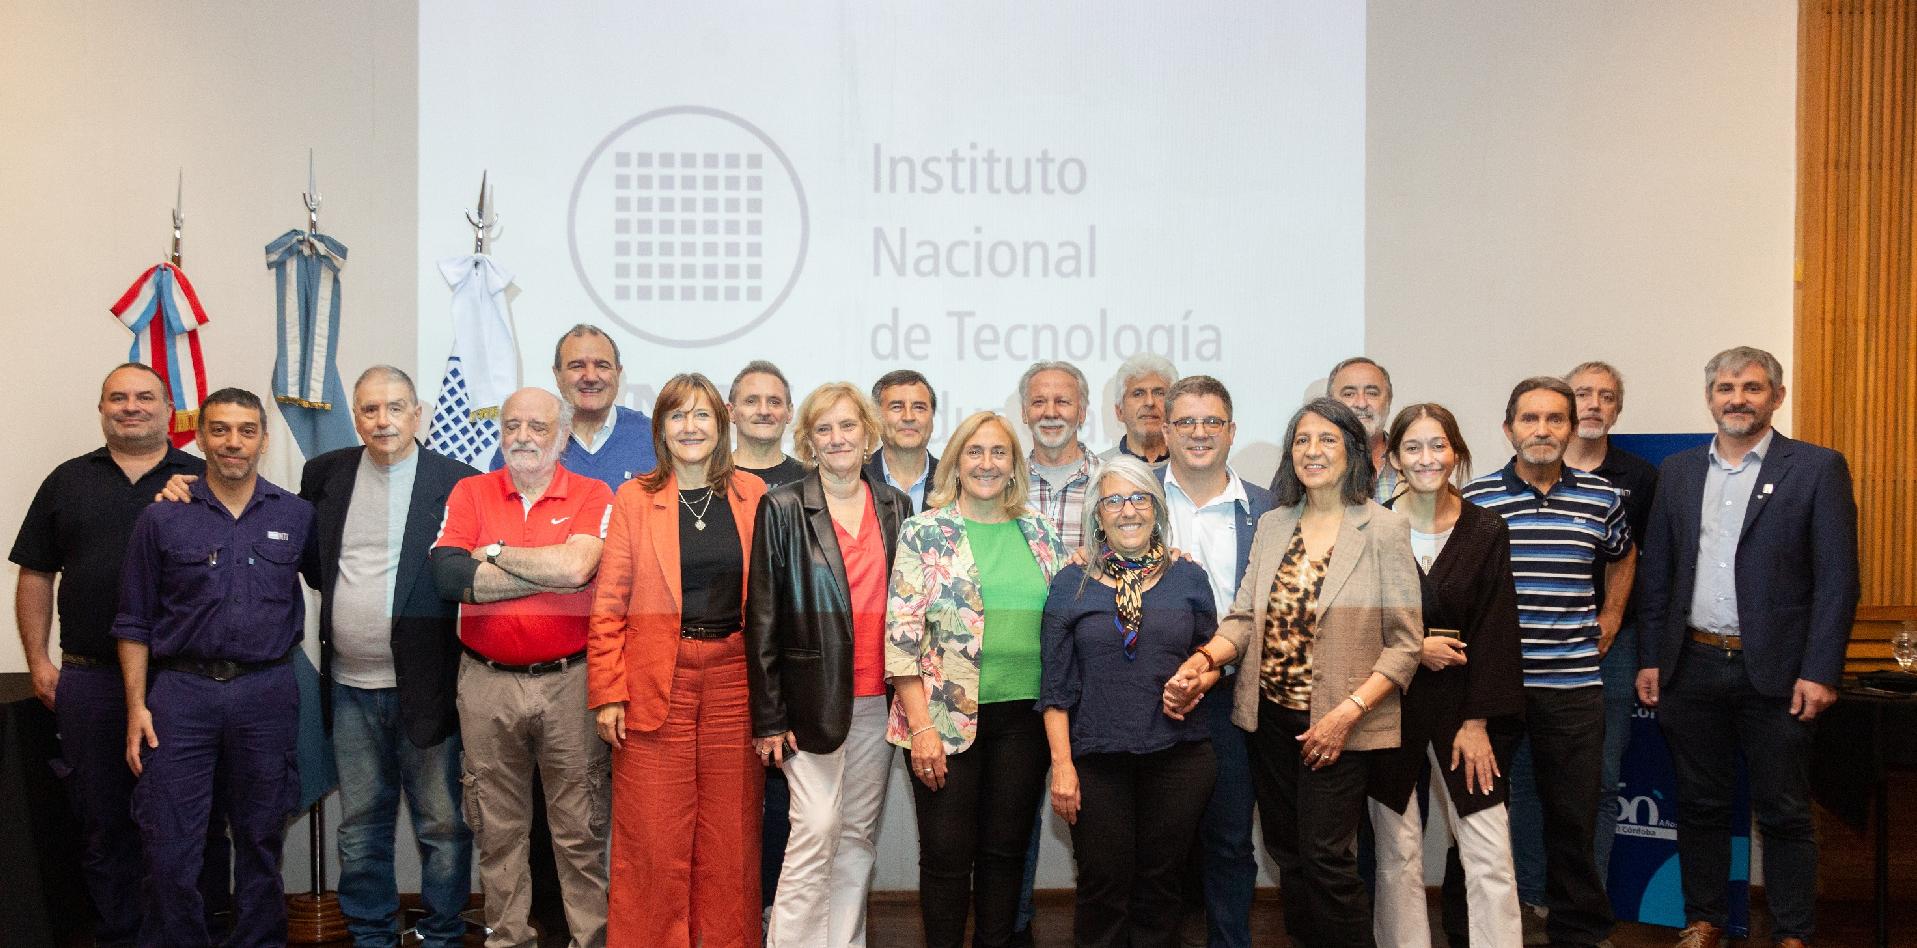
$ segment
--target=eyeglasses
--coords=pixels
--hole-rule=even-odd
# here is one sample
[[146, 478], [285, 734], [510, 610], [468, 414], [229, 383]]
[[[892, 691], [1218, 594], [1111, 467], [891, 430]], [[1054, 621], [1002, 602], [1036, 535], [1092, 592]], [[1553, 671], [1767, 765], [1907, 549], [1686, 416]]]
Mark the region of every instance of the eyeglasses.
[[1184, 434], [1190, 434], [1201, 428], [1208, 431], [1221, 431], [1230, 424], [1230, 420], [1211, 416], [1203, 418], [1183, 417], [1171, 420], [1170, 424]]
[[1098, 503], [1105, 511], [1115, 513], [1120, 511], [1128, 504], [1136, 509], [1147, 511], [1153, 509], [1155, 502], [1154, 498], [1151, 494], [1141, 491], [1123, 495], [1117, 494], [1109, 495], [1099, 498]]

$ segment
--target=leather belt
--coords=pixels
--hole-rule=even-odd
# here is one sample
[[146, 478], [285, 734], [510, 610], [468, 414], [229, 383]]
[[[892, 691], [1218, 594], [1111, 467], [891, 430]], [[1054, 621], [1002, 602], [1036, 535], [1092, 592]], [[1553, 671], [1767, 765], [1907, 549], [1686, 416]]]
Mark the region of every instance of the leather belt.
[[278, 658], [261, 662], [239, 662], [221, 659], [215, 660], [186, 657], [169, 657], [156, 660], [154, 664], [157, 669], [183, 672], [225, 682], [256, 672], [287, 664], [291, 661], [291, 650]]
[[1740, 652], [1743, 648], [1741, 636], [1733, 634], [1728, 635], [1694, 628], [1687, 628], [1689, 640], [1696, 643], [1729, 652]]
[[680, 635], [681, 639], [698, 640], [719, 640], [727, 638], [740, 632], [740, 628], [709, 628], [693, 627], [680, 629]]
[[61, 665], [71, 667], [109, 669], [117, 670], [120, 666], [117, 660], [111, 661], [81, 654], [62, 652], [61, 657]]
[[566, 671], [570, 667], [583, 663], [586, 657], [586, 650], [582, 649], [572, 654], [553, 660], [522, 665], [516, 665], [497, 662], [490, 659], [468, 646], [462, 645], [463, 651], [476, 661], [494, 670], [532, 676], [538, 676]]

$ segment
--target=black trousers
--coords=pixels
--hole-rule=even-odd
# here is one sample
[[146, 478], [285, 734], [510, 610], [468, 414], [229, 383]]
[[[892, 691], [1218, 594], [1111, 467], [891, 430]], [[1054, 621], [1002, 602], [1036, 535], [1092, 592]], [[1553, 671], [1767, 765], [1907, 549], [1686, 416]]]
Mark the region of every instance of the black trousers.
[[980, 705], [974, 743], [963, 752], [948, 757], [946, 785], [934, 793], [914, 778], [912, 784], [920, 841], [920, 897], [926, 948], [963, 948], [968, 909], [975, 911], [975, 948], [1002, 948], [1010, 942], [1022, 884], [1026, 851], [1037, 814], [1032, 804], [1044, 791], [1050, 756], [1041, 716], [1030, 700]]
[[1260, 700], [1257, 730], [1250, 735], [1252, 774], [1265, 847], [1279, 868], [1286, 929], [1294, 944], [1305, 947], [1374, 948], [1372, 900], [1357, 871], [1356, 842], [1358, 825], [1365, 808], [1370, 753], [1345, 751], [1334, 764], [1312, 771], [1303, 764], [1297, 738], [1311, 726], [1308, 712], [1285, 709], [1274, 702]]
[[1181, 893], [1187, 862], [1216, 779], [1216, 762], [1208, 740], [1181, 743], [1150, 754], [1102, 753], [1075, 757], [1082, 806], [1071, 832], [1077, 869], [1074, 939], [1078, 948], [1170, 948], [1177, 943]]
[[1594, 686], [1565, 689], [1525, 687], [1526, 711], [1525, 730], [1531, 741], [1537, 792], [1542, 805], [1546, 864], [1547, 933], [1553, 946], [1594, 946], [1608, 938], [1614, 919], [1609, 899], [1595, 866], [1594, 847], [1595, 824], [1601, 793], [1604, 734], [1604, 708], [1602, 687]]
[[1670, 684], [1662, 692], [1657, 715], [1672, 756], [1678, 787], [1678, 847], [1686, 920], [1726, 925], [1735, 754], [1742, 750], [1748, 771], [1752, 809], [1762, 834], [1765, 887], [1773, 922], [1773, 937], [1809, 937], [1813, 933], [1817, 848], [1810, 806], [1809, 760], [1815, 725], [1789, 715], [1790, 698], [1760, 695], [1751, 685], [1742, 655], [1687, 641]]

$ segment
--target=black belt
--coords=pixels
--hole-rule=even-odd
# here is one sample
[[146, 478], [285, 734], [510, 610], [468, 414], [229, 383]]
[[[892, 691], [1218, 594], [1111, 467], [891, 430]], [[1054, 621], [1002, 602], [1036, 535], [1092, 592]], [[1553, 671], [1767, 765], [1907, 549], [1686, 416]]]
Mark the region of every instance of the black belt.
[[117, 660], [107, 660], [82, 654], [62, 652], [61, 659], [61, 665], [71, 667], [109, 669], [118, 670], [120, 666]]
[[153, 663], [158, 669], [184, 672], [224, 682], [252, 673], [287, 664], [292, 659], [290, 650], [278, 658], [261, 662], [239, 662], [228, 660], [216, 660], [185, 657], [170, 657], [158, 659]]
[[713, 628], [693, 627], [680, 629], [680, 635], [681, 639], [698, 640], [718, 640], [727, 638], [740, 632], [740, 628]]
[[575, 665], [582, 663], [586, 656], [586, 650], [582, 649], [572, 654], [553, 660], [522, 665], [507, 664], [494, 661], [468, 646], [462, 644], [462, 648], [466, 654], [476, 661], [494, 670], [533, 676], [562, 672]]

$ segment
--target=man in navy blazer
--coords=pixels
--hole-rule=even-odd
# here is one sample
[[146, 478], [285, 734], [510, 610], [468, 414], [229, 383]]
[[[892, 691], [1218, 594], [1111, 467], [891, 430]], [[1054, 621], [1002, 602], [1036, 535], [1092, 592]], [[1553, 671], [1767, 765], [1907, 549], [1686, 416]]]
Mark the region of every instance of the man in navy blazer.
[[1706, 400], [1718, 430], [1712, 444], [1674, 455], [1663, 463], [1638, 578], [1639, 626], [1637, 693], [1644, 705], [1657, 708], [1678, 778], [1678, 846], [1686, 916], [1685, 945], [1713, 948], [1726, 926], [1734, 752], [1742, 750], [1748, 765], [1752, 805], [1763, 836], [1766, 889], [1778, 945], [1802, 945], [1813, 931], [1817, 849], [1810, 811], [1809, 761], [1814, 719], [1836, 699], [1859, 592], [1855, 506], [1847, 464], [1840, 453], [1775, 433], [1770, 420], [1786, 395], [1781, 364], [1764, 350], [1740, 346], [1720, 353], [1705, 366]]
[[416, 443], [422, 410], [412, 380], [397, 367], [376, 366], [364, 372], [353, 388], [353, 418], [364, 446], [331, 451], [311, 459], [303, 470], [300, 495], [316, 506], [319, 559], [313, 584], [321, 594], [320, 624], [322, 691], [341, 781], [342, 821], [338, 832], [340, 905], [356, 943], [391, 944], [397, 935], [398, 903], [393, 864], [397, 808], [402, 789], [407, 799], [421, 864], [421, 896], [429, 915], [418, 926], [426, 945], [460, 945], [466, 927], [459, 917], [470, 892], [471, 835], [461, 815], [460, 756], [455, 684], [460, 655], [456, 604], [440, 599], [429, 558], [453, 484], [477, 471]]
[[[1167, 393], [1168, 464], [1156, 471], [1165, 486], [1172, 536], [1166, 540], [1202, 565], [1211, 577], [1218, 615], [1228, 612], [1247, 567], [1258, 519], [1273, 507], [1273, 496], [1266, 488], [1243, 481], [1227, 464], [1235, 433], [1231, 395], [1223, 384], [1211, 376], [1195, 375], [1178, 380]], [[1247, 948], [1251, 943], [1249, 919], [1257, 872], [1252, 839], [1254, 800], [1246, 735], [1231, 722], [1232, 703], [1227, 689], [1200, 704], [1196, 713], [1207, 721], [1219, 774], [1200, 826], [1200, 844], [1192, 852], [1202, 885], [1210, 948]], [[1092, 484], [1087, 505], [1096, 501], [1100, 485]]]

